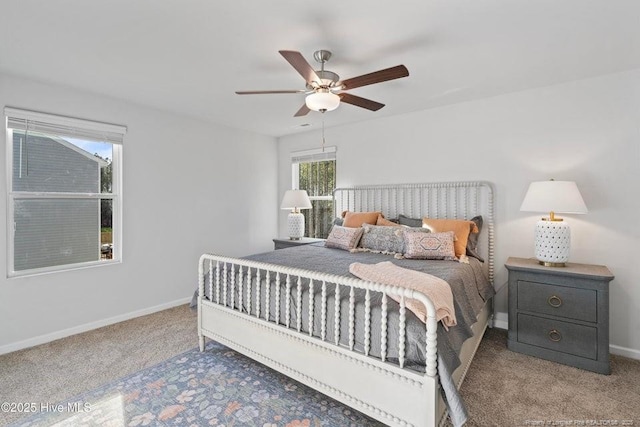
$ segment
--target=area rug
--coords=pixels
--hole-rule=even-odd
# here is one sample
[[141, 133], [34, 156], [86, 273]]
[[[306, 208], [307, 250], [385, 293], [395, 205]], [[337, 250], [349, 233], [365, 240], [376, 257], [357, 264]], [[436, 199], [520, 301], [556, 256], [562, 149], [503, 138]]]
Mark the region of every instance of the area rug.
[[39, 413], [10, 425], [23, 427], [42, 426], [223, 426], [296, 427], [339, 426], [381, 426], [378, 422], [330, 398], [215, 342], [209, 342], [204, 353], [195, 349], [64, 402], [54, 403], [39, 402], [30, 408]]

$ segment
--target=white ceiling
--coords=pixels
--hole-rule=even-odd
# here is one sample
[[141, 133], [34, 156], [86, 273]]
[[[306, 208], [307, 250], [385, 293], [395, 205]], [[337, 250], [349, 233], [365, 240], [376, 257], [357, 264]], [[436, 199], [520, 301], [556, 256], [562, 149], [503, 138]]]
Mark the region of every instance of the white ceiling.
[[0, 72], [61, 84], [276, 137], [319, 127], [323, 116], [315, 111], [300, 119], [292, 116], [304, 102], [304, 95], [275, 95], [237, 96], [234, 90], [304, 89], [304, 79], [278, 54], [278, 50], [299, 50], [313, 66], [313, 51], [326, 48], [334, 53], [327, 67], [345, 79], [399, 64], [407, 65], [410, 77], [354, 89], [351, 93], [387, 104], [383, 109], [373, 112], [345, 104], [323, 115], [328, 127], [451, 104], [632, 69], [640, 67], [640, 0], [498, 0], [326, 1], [284, 0], [263, 1], [171, 0], [2, 0], [0, 7]]

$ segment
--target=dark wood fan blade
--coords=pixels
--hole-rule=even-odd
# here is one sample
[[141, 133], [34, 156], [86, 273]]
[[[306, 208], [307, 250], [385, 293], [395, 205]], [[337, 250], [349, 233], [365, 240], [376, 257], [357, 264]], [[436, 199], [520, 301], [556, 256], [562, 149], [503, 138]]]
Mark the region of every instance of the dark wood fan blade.
[[386, 105], [384, 104], [364, 98], [347, 93], [340, 93], [339, 96], [341, 99], [341, 101], [349, 104], [364, 108], [372, 111], [376, 111], [380, 109]]
[[293, 68], [304, 78], [307, 83], [316, 82], [320, 82], [320, 79], [314, 70], [308, 62], [304, 58], [300, 52], [294, 51], [290, 51], [282, 50], [278, 52], [293, 66]]
[[409, 76], [408, 69], [403, 65], [399, 65], [397, 66], [348, 79], [338, 83], [337, 85], [342, 85], [344, 90], [352, 89], [358, 87], [369, 85], [382, 82]]
[[307, 115], [310, 111], [306, 104], [302, 104], [304, 105], [295, 113], [294, 117], [299, 117]]
[[307, 91], [305, 90], [266, 90], [262, 91], [236, 91], [235, 93], [239, 95], [243, 95], [264, 94], [287, 94], [304, 93]]

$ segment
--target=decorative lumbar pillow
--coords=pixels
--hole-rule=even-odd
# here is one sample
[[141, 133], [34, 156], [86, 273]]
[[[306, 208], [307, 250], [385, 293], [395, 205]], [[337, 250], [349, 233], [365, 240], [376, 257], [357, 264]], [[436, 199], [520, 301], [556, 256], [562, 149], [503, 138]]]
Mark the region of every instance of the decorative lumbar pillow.
[[460, 257], [466, 254], [466, 249], [468, 238], [470, 233], [478, 233], [479, 229], [473, 221], [450, 219], [435, 219], [424, 217], [423, 220], [423, 227], [430, 229], [432, 233], [437, 233], [442, 232], [453, 231], [455, 235], [455, 240], [454, 244], [456, 257]]
[[456, 259], [454, 248], [454, 231], [438, 233], [423, 233], [404, 231], [404, 257], [412, 259], [431, 259], [454, 260]]
[[469, 234], [468, 240], [466, 248], [466, 255], [476, 258], [482, 262], [485, 260], [479, 255], [477, 247], [478, 245], [478, 240], [483, 224], [483, 217], [479, 215], [474, 217], [469, 220], [475, 223], [478, 229], [478, 233], [473, 233]]
[[386, 219], [383, 215], [379, 215], [378, 217], [375, 225], [380, 226], [393, 226], [398, 227], [401, 225], [400, 224], [391, 220]]
[[360, 241], [359, 247], [365, 251], [389, 254], [402, 254], [404, 249], [404, 236], [400, 228], [397, 224], [394, 226], [376, 226], [363, 223], [362, 228], [364, 232]]
[[343, 227], [359, 227], [364, 223], [375, 225], [377, 221], [379, 215], [381, 215], [381, 212], [357, 212], [345, 211], [343, 214]]
[[324, 246], [331, 248], [336, 248], [346, 250], [354, 249], [357, 245], [363, 233], [362, 227], [352, 228], [335, 225], [334, 224]]

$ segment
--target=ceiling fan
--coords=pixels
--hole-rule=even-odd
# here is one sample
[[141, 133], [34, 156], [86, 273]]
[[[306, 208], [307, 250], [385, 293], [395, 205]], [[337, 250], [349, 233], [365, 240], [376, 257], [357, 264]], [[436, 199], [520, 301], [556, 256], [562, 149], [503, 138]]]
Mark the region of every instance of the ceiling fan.
[[327, 50], [319, 50], [313, 53], [314, 59], [321, 64], [320, 70], [314, 70], [310, 64], [305, 60], [301, 53], [296, 51], [280, 50], [279, 52], [305, 80], [307, 89], [295, 90], [235, 91], [240, 95], [267, 94], [295, 94], [302, 93], [306, 94], [305, 104], [295, 113], [295, 117], [304, 116], [312, 110], [322, 112], [331, 111], [337, 108], [341, 101], [353, 105], [373, 111], [381, 109], [385, 104], [350, 94], [343, 91], [409, 76], [409, 72], [404, 65], [400, 65], [344, 80], [340, 80], [338, 74], [324, 69], [325, 64], [330, 58], [332, 54]]

